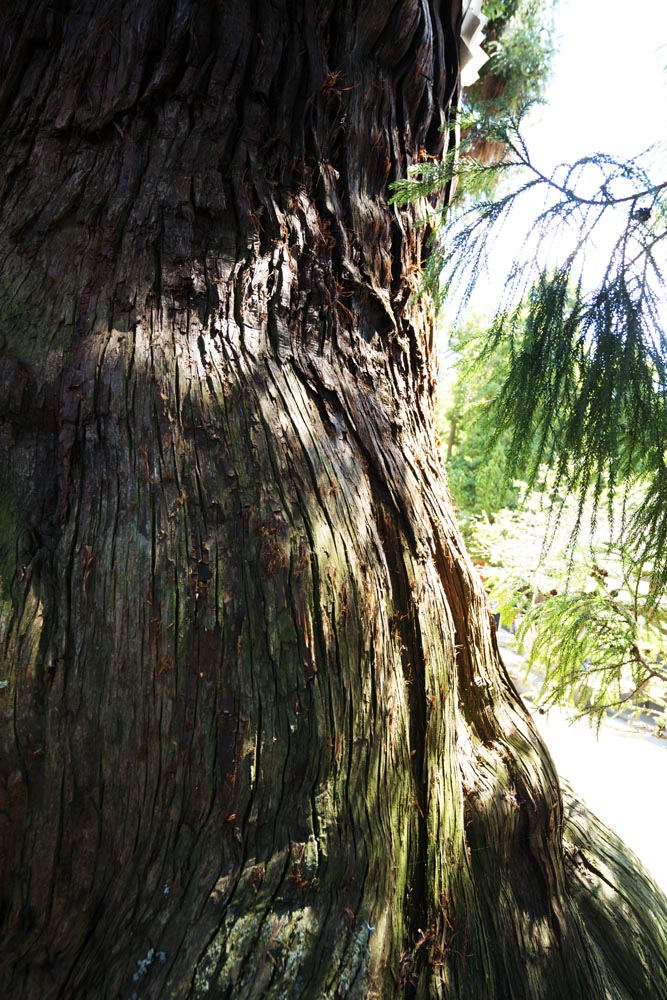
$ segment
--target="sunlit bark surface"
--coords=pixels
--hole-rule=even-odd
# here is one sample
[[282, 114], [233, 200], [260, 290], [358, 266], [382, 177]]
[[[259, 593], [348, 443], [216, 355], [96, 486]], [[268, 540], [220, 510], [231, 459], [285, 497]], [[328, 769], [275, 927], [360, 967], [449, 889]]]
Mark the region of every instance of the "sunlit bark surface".
[[[0, 103], [4, 156], [0, 196], [0, 643], [0, 839], [2, 940], [0, 994], [11, 998], [458, 998], [462, 999], [667, 997], [657, 932], [666, 902], [641, 882], [656, 919], [637, 928], [563, 850], [562, 803], [553, 767], [500, 662], [483, 594], [454, 527], [432, 427], [432, 315], [415, 297], [424, 238], [411, 216], [388, 205], [388, 185], [420, 155], [441, 153], [445, 115], [456, 95], [458, 3], [429, 0], [323, 2], [176, 0], [11, 0], [0, 9]], [[613, 921], [642, 974], [623, 978], [603, 941]], [[631, 869], [618, 875], [627, 899], [637, 883]]]

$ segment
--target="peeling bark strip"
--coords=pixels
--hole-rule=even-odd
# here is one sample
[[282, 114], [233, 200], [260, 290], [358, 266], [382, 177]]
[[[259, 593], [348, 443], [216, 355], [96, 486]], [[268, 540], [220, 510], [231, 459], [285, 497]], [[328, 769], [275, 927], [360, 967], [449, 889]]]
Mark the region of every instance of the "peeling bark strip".
[[[424, 250], [411, 213], [387, 206], [387, 188], [422, 153], [441, 154], [444, 117], [456, 93], [459, 4], [434, 0], [256, 0], [62, 0], [29, 4], [9, 1], [0, 12], [0, 107], [5, 160], [0, 192], [0, 642], [1, 995], [13, 998], [454, 998], [458, 1000], [667, 997], [654, 923], [630, 938], [644, 979], [623, 979], [610, 951], [610, 922], [626, 920], [590, 892], [579, 868], [564, 865], [561, 798], [552, 764], [500, 663], [482, 594], [453, 523], [432, 431], [431, 317], [413, 293]], [[665, 900], [653, 893], [654, 912], [667, 914]]]

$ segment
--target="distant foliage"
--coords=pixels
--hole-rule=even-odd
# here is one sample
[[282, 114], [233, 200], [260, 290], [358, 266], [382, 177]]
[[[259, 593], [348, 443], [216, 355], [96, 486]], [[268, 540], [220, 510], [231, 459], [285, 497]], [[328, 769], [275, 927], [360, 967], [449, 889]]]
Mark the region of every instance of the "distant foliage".
[[[588, 541], [571, 551], [571, 534], [579, 516], [577, 498], [564, 499], [553, 488], [553, 478], [547, 474], [542, 490], [526, 492], [518, 509], [497, 511], [491, 520], [484, 515], [467, 518], [466, 530], [472, 555], [484, 565], [485, 582], [504, 625], [515, 629], [520, 648], [527, 652], [527, 672], [536, 687], [536, 701], [540, 706], [564, 705], [579, 715], [588, 715], [598, 726], [608, 712], [623, 712], [630, 721], [667, 737], [667, 607], [653, 598], [651, 566], [638, 564], [624, 547], [611, 540], [605, 526], [593, 527], [591, 504], [585, 505], [583, 533]], [[632, 507], [642, 506], [642, 493], [632, 497]]]
[[[430, 212], [435, 232], [423, 287], [455, 314], [472, 301], [477, 282], [503, 259], [496, 252], [498, 234], [511, 225], [519, 252], [507, 267], [503, 293], [495, 315], [466, 340], [469, 331], [453, 335], [453, 348], [464, 346], [469, 379], [458, 385], [450, 414], [460, 413], [459, 450], [449, 449], [450, 486], [461, 509], [472, 553], [493, 568], [484, 574], [503, 621], [522, 620], [520, 632], [532, 665], [543, 677], [542, 701], [573, 704], [599, 721], [608, 709], [634, 711], [664, 727], [667, 682], [667, 295], [667, 183], [654, 176], [667, 159], [659, 149], [626, 162], [603, 154], [583, 158], [546, 175], [533, 161], [521, 134], [524, 110], [487, 122], [488, 134], [506, 150], [502, 158], [488, 163], [475, 156], [473, 132], [465, 132], [461, 148], [442, 162], [421, 163], [393, 192], [399, 202], [423, 199], [432, 206], [445, 185], [457, 180], [463, 196]], [[499, 556], [491, 540], [502, 529], [526, 560], [526, 517], [498, 508], [516, 505], [506, 491], [514, 476], [525, 481], [541, 499], [543, 535], [531, 568]], [[563, 563], [549, 585], [538, 582], [545, 544], [565, 526]], [[524, 218], [524, 231], [517, 231], [516, 220]], [[599, 522], [607, 525], [600, 543]]]
[[[606, 497], [608, 508], [620, 483], [629, 491], [643, 480], [653, 484], [647, 503], [623, 521], [625, 542], [642, 562], [651, 561], [655, 596], [667, 589], [667, 465], [664, 458], [667, 435], [667, 357], [665, 280], [667, 240], [667, 182], [651, 178], [656, 158], [641, 157], [625, 162], [606, 155], [589, 156], [544, 175], [532, 160], [521, 133], [521, 114], [492, 125], [508, 152], [499, 163], [485, 164], [466, 154], [420, 165], [410, 178], [395, 187], [395, 198], [401, 202], [434, 195], [456, 176], [471, 198], [436, 211], [438, 228], [425, 274], [425, 285], [440, 303], [447, 300], [454, 313], [469, 302], [478, 281], [487, 272], [499, 232], [517, 218], [517, 205], [533, 198], [525, 232], [517, 232], [513, 243], [521, 249], [508, 268], [504, 294], [488, 330], [484, 350], [509, 352], [506, 376], [494, 403], [495, 440], [510, 433], [509, 457], [512, 467], [533, 483], [543, 462], [555, 470], [557, 489], [579, 495], [582, 513], [585, 498], [591, 496], [596, 513]], [[480, 178], [500, 177], [497, 196], [486, 197]], [[561, 247], [560, 256], [549, 253], [552, 247]], [[600, 244], [608, 249], [600, 263]]]
[[483, 320], [470, 320], [463, 328], [452, 333], [443, 367], [447, 369], [449, 389], [442, 397], [439, 415], [442, 441], [445, 447], [448, 483], [462, 522], [472, 515], [484, 513], [491, 516], [502, 508], [516, 507], [519, 496], [519, 486], [508, 471], [508, 450], [511, 438], [507, 434], [499, 436], [489, 443], [494, 434], [490, 418], [490, 408], [507, 374], [507, 352], [501, 348], [485, 353], [482, 340], [484, 328]]
[[543, 95], [548, 81], [555, 52], [557, 0], [487, 0], [483, 5], [483, 12], [490, 19], [485, 31], [487, 40], [484, 47], [492, 58], [481, 68], [479, 81], [466, 94], [469, 104], [497, 95], [502, 80], [502, 95], [510, 106], [519, 107], [529, 99], [536, 99]]
[[636, 601], [636, 579], [627, 578], [610, 587], [607, 581], [607, 570], [595, 565], [590, 574], [593, 584], [589, 589], [568, 591], [547, 597], [543, 604], [532, 607], [524, 619], [519, 632], [519, 640], [528, 639], [528, 667], [543, 669], [542, 705], [572, 703], [581, 714], [588, 714], [599, 724], [608, 712], [628, 711], [634, 718], [656, 726], [664, 735], [667, 680], [665, 630], [667, 615], [653, 607], [648, 615], [645, 603]]
[[463, 129], [464, 140], [477, 159], [487, 162], [497, 160], [504, 153], [504, 144], [493, 133], [492, 123], [510, 113], [517, 113], [527, 102], [538, 100], [544, 95], [550, 76], [555, 50], [557, 0], [488, 0], [483, 6], [483, 13], [490, 19], [485, 30], [486, 40], [482, 46], [491, 58], [481, 68], [479, 80], [463, 93], [463, 109], [468, 114]]

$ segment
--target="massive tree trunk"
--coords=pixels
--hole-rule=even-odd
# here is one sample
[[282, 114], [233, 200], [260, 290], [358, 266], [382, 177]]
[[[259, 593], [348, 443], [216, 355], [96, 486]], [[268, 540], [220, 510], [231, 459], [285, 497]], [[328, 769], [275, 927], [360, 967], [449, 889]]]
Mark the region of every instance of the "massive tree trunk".
[[629, 893], [615, 918], [634, 932], [646, 898], [656, 910], [619, 976], [608, 914], [579, 860], [594, 846], [564, 849], [562, 800], [552, 763], [500, 662], [482, 590], [455, 530], [433, 434], [432, 316], [415, 292], [424, 245], [411, 213], [388, 206], [388, 184], [422, 153], [440, 155], [445, 115], [457, 93], [457, 0], [60, 0], [10, 3], [3, 10], [0, 107], [5, 155], [0, 224], [0, 498], [2, 617], [0, 836], [3, 996], [26, 998], [352, 997], [541, 998], [666, 997], [667, 977], [659, 951], [664, 898]]

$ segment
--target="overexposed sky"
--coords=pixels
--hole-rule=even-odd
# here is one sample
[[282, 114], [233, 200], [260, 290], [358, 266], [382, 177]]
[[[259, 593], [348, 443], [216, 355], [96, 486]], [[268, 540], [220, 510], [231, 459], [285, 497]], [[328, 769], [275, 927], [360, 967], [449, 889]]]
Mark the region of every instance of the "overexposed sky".
[[558, 49], [551, 83], [547, 95], [548, 107], [539, 112], [540, 122], [532, 125], [529, 135], [529, 148], [545, 167], [600, 151], [627, 157], [638, 154], [653, 143], [667, 140], [667, 0], [560, 0], [556, 14]]

